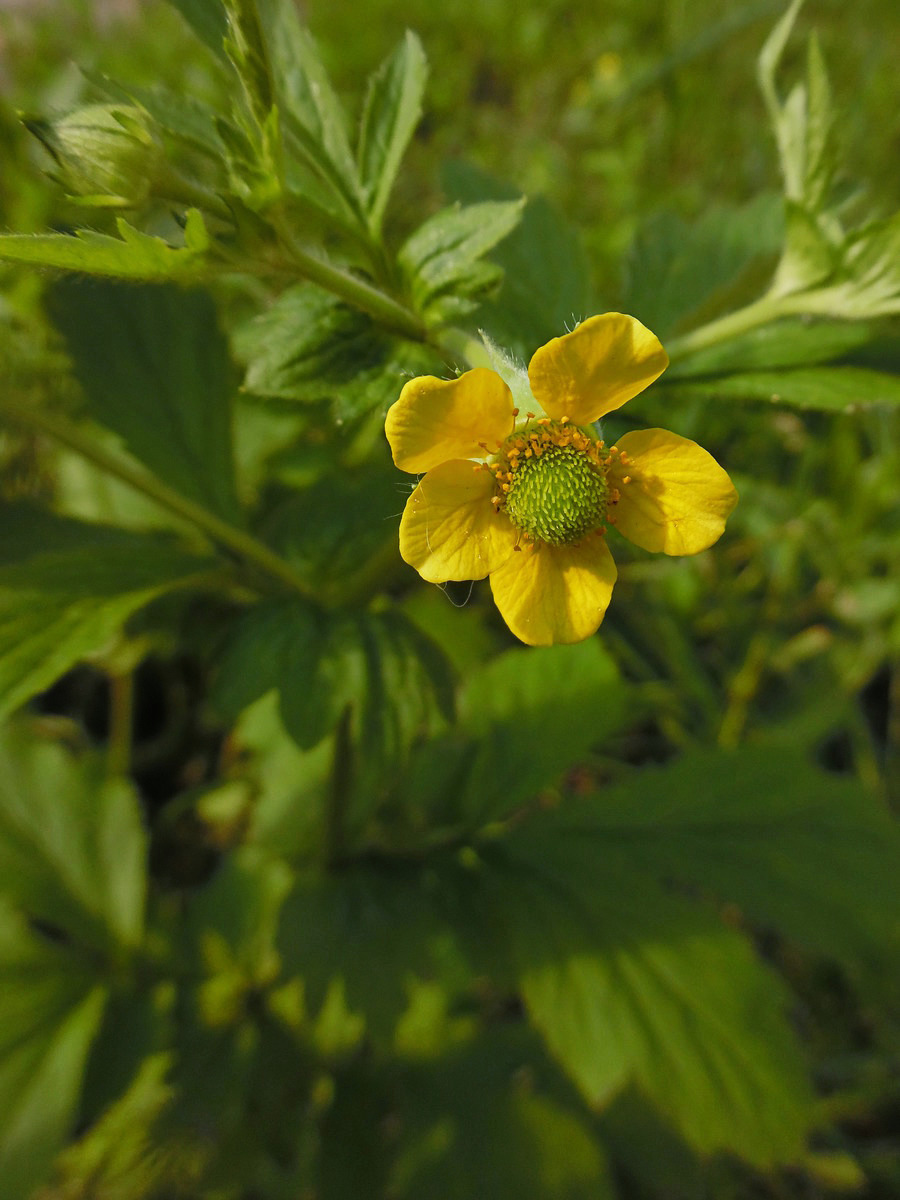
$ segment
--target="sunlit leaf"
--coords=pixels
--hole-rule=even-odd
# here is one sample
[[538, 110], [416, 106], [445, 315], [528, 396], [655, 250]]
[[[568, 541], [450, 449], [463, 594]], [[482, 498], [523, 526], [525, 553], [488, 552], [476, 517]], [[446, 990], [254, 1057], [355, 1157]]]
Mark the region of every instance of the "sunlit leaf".
[[378, 231], [404, 153], [421, 115], [423, 95], [427, 73], [427, 63], [421, 43], [414, 33], [408, 30], [398, 47], [370, 78], [359, 134], [358, 158], [361, 181], [366, 191], [370, 226]]
[[514, 201], [489, 201], [464, 207], [455, 206], [441, 210], [414, 232], [400, 250], [398, 260], [410, 284], [414, 303], [421, 312], [439, 317], [472, 309], [474, 297], [482, 295], [501, 278], [500, 268], [483, 257], [516, 227], [521, 217], [524, 200]]
[[74, 759], [56, 745], [25, 737], [9, 727], [0, 739], [0, 873], [6, 898], [37, 920], [93, 947], [135, 946], [141, 939], [144, 915], [146, 843], [136, 798], [125, 783], [106, 780], [99, 761]]
[[[598, 310], [590, 289], [590, 264], [578, 235], [543, 196], [528, 198], [519, 225], [491, 252], [491, 259], [504, 270], [503, 281], [497, 296], [486, 299], [479, 310], [478, 321], [498, 340], [527, 360], [536, 348]], [[442, 174], [448, 198], [469, 204], [477, 201], [514, 199], [518, 192], [469, 164], [451, 162]]]
[[361, 187], [347, 132], [347, 118], [328, 77], [313, 38], [302, 25], [294, 5], [288, 0], [256, 0], [255, 8], [258, 15], [275, 94], [287, 132], [294, 137], [309, 164], [326, 178], [351, 212], [363, 220], [363, 200]]
[[592, 1103], [602, 1105], [633, 1082], [699, 1152], [730, 1149], [758, 1165], [794, 1160], [800, 1153], [813, 1113], [799, 1051], [785, 1018], [787, 995], [780, 983], [755, 959], [749, 944], [706, 912], [667, 892], [640, 870], [639, 854], [586, 837], [579, 826], [567, 830], [563, 820], [531, 823], [487, 855], [480, 883], [492, 899], [509, 951], [530, 1017], [564, 1067]]
[[73, 234], [11, 234], [0, 236], [0, 260], [131, 281], [158, 282], [173, 280], [197, 282], [209, 242], [199, 212], [191, 210], [185, 232], [186, 238], [184, 247], [172, 246], [161, 238], [141, 233], [119, 217], [116, 223], [120, 237], [114, 237], [89, 230], [81, 230]]
[[0, 1200], [21, 1200], [49, 1176], [53, 1159], [74, 1125], [84, 1063], [103, 1010], [104, 991], [68, 947], [56, 944], [30, 931], [25, 921], [0, 904]]

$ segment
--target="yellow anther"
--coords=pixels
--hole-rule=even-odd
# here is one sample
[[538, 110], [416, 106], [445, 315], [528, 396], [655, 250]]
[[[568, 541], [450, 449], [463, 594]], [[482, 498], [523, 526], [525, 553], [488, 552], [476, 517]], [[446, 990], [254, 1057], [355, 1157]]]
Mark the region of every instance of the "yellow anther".
[[621, 482], [623, 485], [627, 484], [631, 482], [631, 475], [627, 475], [621, 478]]

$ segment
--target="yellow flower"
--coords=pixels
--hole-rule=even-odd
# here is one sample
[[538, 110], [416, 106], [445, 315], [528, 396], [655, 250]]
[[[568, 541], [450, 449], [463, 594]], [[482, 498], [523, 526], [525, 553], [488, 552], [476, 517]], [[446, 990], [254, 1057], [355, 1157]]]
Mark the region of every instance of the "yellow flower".
[[609, 312], [589, 319], [535, 351], [527, 371], [535, 412], [519, 413], [507, 383], [494, 371], [479, 367], [447, 382], [428, 375], [410, 380], [386, 416], [386, 433], [398, 468], [422, 476], [406, 505], [400, 528], [401, 556], [428, 582], [490, 578], [494, 599], [507, 625], [521, 641], [534, 645], [578, 642], [594, 633], [603, 619], [617, 576], [605, 538], [610, 525], [643, 549], [675, 555], [697, 554], [718, 540], [738, 496], [728, 476], [711, 455], [694, 442], [659, 428], [631, 432], [608, 448], [590, 425], [643, 391], [665, 370], [669, 360], [658, 339], [632, 316]]

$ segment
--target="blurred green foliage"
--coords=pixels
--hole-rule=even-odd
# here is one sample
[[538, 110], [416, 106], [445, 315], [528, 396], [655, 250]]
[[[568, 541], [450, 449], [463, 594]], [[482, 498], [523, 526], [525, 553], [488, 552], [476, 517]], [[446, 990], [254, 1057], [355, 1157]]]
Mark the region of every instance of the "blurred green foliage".
[[[0, 319], [2, 514], [0, 525], [0, 915], [0, 1200], [464, 1199], [641, 1200], [900, 1195], [897, 993], [900, 766], [900, 311], [895, 8], [885, 0], [809, 2], [792, 27], [784, 4], [617, 0], [600, 7], [472, 0], [306, 4], [303, 27], [280, 0], [77, 1], [0, 10]], [[398, 558], [395, 532], [409, 484], [388, 462], [382, 420], [405, 378], [485, 355], [502, 374], [581, 316], [621, 305], [663, 336], [673, 363], [658, 385], [604, 422], [606, 437], [658, 423], [709, 445], [735, 478], [742, 499], [719, 546], [693, 559], [658, 559], [619, 542], [620, 583], [600, 635], [578, 646], [514, 647], [480, 585], [423, 586]], [[152, 128], [153, 183], [136, 206], [66, 181], [58, 118], [97, 102], [127, 134], [137, 105]], [[55, 160], [31, 138], [18, 112], [56, 148]]]

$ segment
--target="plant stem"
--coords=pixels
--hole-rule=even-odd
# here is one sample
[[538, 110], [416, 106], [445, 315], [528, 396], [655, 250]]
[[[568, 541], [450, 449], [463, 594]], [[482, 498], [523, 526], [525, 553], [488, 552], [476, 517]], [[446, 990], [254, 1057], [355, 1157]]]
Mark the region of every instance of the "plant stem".
[[283, 221], [272, 221], [295, 266], [303, 276], [376, 319], [382, 326], [414, 341], [429, 342], [429, 332], [423, 321], [413, 312], [384, 292], [343, 268], [335, 266], [299, 245]]
[[351, 735], [352, 708], [348, 705], [342, 712], [335, 731], [333, 749], [332, 768], [324, 818], [324, 854], [326, 866], [333, 869], [341, 865], [345, 858], [346, 850], [346, 834], [345, 823], [347, 803], [352, 780], [352, 759], [353, 749]]
[[667, 343], [666, 348], [671, 362], [678, 361], [707, 348], [732, 339], [750, 330], [769, 323], [791, 313], [800, 313], [804, 311], [802, 303], [797, 303], [800, 297], [774, 297], [767, 295], [742, 308], [717, 319]]
[[109, 681], [110, 691], [110, 716], [107, 761], [108, 774], [112, 778], [126, 777], [130, 768], [134, 695], [134, 675], [131, 669], [111, 673]]
[[306, 598], [313, 598], [313, 590], [281, 557], [251, 535], [230, 524], [168, 486], [144, 467], [124, 459], [95, 441], [89, 434], [67, 419], [6, 395], [0, 398], [0, 414], [19, 426], [46, 435], [77, 453], [195, 527], [220, 546]]

